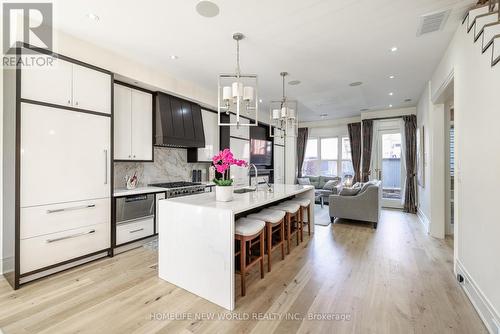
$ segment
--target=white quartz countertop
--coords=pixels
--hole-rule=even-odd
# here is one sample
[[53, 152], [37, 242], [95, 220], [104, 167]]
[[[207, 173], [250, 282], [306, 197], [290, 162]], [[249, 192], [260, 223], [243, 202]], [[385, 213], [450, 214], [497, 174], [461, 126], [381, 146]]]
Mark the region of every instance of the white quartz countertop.
[[275, 202], [310, 190], [314, 190], [314, 187], [309, 185], [289, 185], [277, 184], [273, 186], [274, 192], [267, 192], [267, 186], [260, 186], [257, 191], [240, 194], [234, 194], [234, 199], [229, 202], [217, 202], [215, 198], [215, 192], [194, 195], [169, 199], [166, 201], [198, 207], [212, 208], [224, 210], [229, 210], [236, 214]]
[[114, 196], [115, 197], [128, 196], [142, 194], [153, 193], [164, 192], [168, 190], [166, 188], [156, 187], [152, 187], [148, 186], [146, 187], [138, 187], [134, 189], [128, 190], [130, 189], [122, 188], [114, 189], [113, 197]]

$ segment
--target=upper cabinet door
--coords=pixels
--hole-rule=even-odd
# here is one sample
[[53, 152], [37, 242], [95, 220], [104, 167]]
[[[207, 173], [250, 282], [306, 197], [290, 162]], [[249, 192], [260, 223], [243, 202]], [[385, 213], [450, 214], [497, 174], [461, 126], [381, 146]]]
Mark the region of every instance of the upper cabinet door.
[[132, 160], [153, 160], [152, 121], [152, 94], [133, 89], [131, 90], [132, 112], [131, 124], [132, 130], [132, 138], [131, 142], [132, 148]]
[[82, 66], [74, 64], [73, 67], [73, 105], [75, 108], [79, 108], [107, 114], [111, 114], [111, 75]]
[[26, 103], [22, 103], [21, 140], [21, 207], [52, 204], [110, 197], [110, 184], [111, 180], [110, 167], [110, 117], [99, 117], [90, 114]]
[[132, 158], [131, 146], [132, 144], [132, 90], [129, 88], [115, 83], [114, 88], [114, 160], [128, 160]]
[[21, 90], [22, 98], [49, 103], [65, 106], [72, 106], [72, 64], [63, 60], [57, 59], [50, 68], [34, 66], [27, 68], [22, 66], [21, 73]]
[[[241, 126], [238, 128], [235, 126], [231, 126], [230, 129], [230, 136], [235, 137], [246, 139], [250, 139], [250, 130], [249, 126]], [[235, 124], [236, 122], [236, 115], [231, 114], [230, 116], [230, 120], [231, 124]], [[248, 124], [250, 123], [248, 119], [241, 117], [240, 118], [240, 124]]]
[[198, 161], [204, 161], [211, 162], [213, 156], [219, 152], [219, 134], [218, 117], [217, 113], [212, 112], [204, 110], [201, 110], [205, 140], [205, 148], [198, 148]]

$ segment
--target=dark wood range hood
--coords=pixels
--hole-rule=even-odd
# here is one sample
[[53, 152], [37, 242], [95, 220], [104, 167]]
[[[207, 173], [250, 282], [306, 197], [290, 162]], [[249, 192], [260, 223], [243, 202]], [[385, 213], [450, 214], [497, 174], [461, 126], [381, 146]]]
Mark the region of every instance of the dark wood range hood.
[[159, 146], [181, 148], [201, 148], [205, 147], [205, 137], [201, 112], [201, 108], [198, 104], [163, 93], [157, 92], [155, 95], [155, 107], [156, 112], [155, 119], [156, 124], [155, 141], [155, 145]]

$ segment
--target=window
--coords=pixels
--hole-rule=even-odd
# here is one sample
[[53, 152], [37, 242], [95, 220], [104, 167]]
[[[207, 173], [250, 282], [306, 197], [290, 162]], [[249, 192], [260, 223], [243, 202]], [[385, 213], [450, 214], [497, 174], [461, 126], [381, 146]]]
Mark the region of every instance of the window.
[[349, 138], [345, 136], [343, 137], [335, 137], [313, 138], [309, 138], [307, 142], [303, 166], [302, 171], [302, 175], [315, 176], [335, 176], [354, 175], [351, 158], [351, 151]]
[[342, 147], [342, 167], [341, 165], [342, 171], [341, 169], [342, 176], [349, 175], [355, 176], [354, 175], [354, 171], [352, 161], [352, 156], [350, 142], [349, 137], [342, 137], [341, 143]]

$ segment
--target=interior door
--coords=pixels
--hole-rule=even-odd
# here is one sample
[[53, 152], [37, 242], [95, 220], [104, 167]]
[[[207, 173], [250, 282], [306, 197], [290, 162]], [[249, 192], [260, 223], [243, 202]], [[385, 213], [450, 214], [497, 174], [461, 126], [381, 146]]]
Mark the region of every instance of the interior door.
[[31, 104], [22, 103], [21, 136], [21, 207], [26, 207], [110, 197], [110, 117], [100, 116]]
[[132, 160], [153, 160], [152, 125], [152, 95], [148, 93], [136, 90], [131, 90], [132, 96], [131, 102], [132, 104], [132, 116], [131, 121], [132, 139], [131, 143], [132, 149]]
[[404, 178], [403, 177], [402, 146], [402, 135], [400, 129], [384, 129], [378, 131], [374, 162], [373, 166], [374, 172], [373, 178], [378, 179], [382, 181], [382, 206], [392, 208], [402, 208], [402, 194]]

